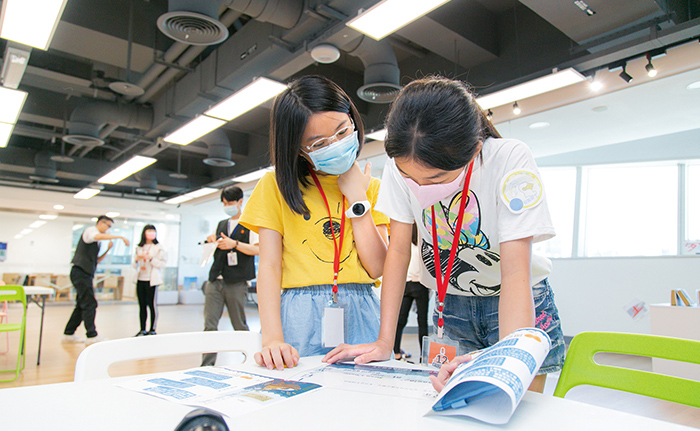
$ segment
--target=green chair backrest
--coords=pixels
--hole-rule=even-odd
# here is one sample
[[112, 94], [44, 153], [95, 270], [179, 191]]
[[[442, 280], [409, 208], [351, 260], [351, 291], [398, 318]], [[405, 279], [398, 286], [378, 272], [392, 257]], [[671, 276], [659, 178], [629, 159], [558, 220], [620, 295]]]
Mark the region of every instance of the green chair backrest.
[[18, 285], [0, 285], [0, 301], [17, 301], [22, 303], [25, 310], [27, 305], [26, 300], [26, 296], [23, 287]]
[[571, 343], [554, 395], [563, 398], [570, 389], [579, 385], [590, 385], [624, 391], [696, 407], [700, 407], [700, 381], [692, 380], [645, 371], [598, 364], [594, 360], [594, 355], [599, 352], [604, 352], [635, 355], [700, 364], [700, 341], [651, 335], [604, 332], [584, 332], [575, 336]]

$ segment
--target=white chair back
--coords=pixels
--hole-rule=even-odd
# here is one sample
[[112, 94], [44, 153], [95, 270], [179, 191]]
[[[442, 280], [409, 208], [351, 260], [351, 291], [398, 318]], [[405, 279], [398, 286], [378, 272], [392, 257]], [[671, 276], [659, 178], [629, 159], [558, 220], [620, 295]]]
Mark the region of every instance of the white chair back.
[[111, 365], [118, 362], [167, 356], [215, 352], [241, 352], [245, 357], [244, 363], [252, 362], [254, 353], [261, 350], [261, 334], [247, 331], [209, 331], [207, 332], [197, 332], [177, 333], [109, 340], [93, 344], [85, 348], [81, 353], [76, 363], [74, 381], [81, 381], [98, 379], [110, 377], [108, 370]]

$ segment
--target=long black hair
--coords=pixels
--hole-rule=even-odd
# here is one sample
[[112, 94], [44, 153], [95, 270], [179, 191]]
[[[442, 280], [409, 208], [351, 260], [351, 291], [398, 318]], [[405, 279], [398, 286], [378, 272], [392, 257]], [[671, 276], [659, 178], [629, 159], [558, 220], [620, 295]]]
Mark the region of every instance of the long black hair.
[[[153, 230], [157, 232], [155, 226], [151, 224], [147, 224], [149, 225], [145, 225], [142, 231], [140, 243], [138, 245], [139, 247], [143, 247], [146, 243], [146, 238], [145, 234], [147, 230]], [[153, 244], [158, 244], [158, 241], [156, 237], [153, 241]]]
[[287, 89], [276, 98], [271, 112], [270, 141], [270, 152], [275, 169], [276, 182], [285, 201], [292, 211], [302, 215], [309, 215], [309, 210], [305, 203], [299, 184], [308, 187], [311, 183], [308, 177], [310, 173], [309, 165], [300, 154], [302, 136], [310, 117], [316, 113], [332, 111], [349, 114], [358, 133], [359, 146], [358, 155], [364, 143], [364, 127], [359, 113], [350, 98], [337, 84], [322, 76], [309, 75], [301, 77], [290, 83]]
[[429, 167], [449, 171], [460, 169], [467, 165], [478, 149], [478, 143], [484, 141], [489, 137], [501, 137], [476, 102], [468, 87], [462, 82], [438, 76], [432, 76], [411, 82], [402, 89], [393, 103], [387, 118], [387, 138], [385, 142], [385, 149], [388, 156], [394, 158], [409, 158]]

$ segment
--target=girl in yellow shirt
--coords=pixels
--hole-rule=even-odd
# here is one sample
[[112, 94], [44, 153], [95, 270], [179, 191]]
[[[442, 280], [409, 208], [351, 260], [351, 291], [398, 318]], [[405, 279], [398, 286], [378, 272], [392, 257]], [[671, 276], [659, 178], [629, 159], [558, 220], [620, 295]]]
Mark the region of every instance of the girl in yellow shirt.
[[364, 128], [359, 113], [346, 93], [332, 81], [320, 76], [305, 76], [294, 81], [275, 101], [271, 116], [270, 151], [275, 170], [265, 175], [256, 186], [241, 216], [240, 223], [259, 234], [260, 254], [257, 282], [257, 290], [264, 348], [255, 355], [256, 363], [271, 368], [293, 367], [301, 356], [325, 354], [340, 343], [367, 343], [375, 340], [379, 330], [379, 304], [377, 295], [372, 291], [382, 273], [387, 247], [387, 217], [373, 210], [379, 187], [379, 179], [371, 178], [369, 163], [362, 172], [356, 160], [364, 142]]

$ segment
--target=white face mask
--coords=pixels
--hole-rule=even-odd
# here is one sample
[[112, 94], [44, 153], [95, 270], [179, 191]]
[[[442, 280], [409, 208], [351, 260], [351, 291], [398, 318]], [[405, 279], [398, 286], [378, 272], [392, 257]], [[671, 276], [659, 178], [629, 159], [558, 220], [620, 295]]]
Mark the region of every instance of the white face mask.
[[224, 211], [229, 217], [233, 217], [237, 215], [239, 210], [237, 205], [228, 205], [230, 206], [225, 206], [223, 207]]
[[426, 208], [430, 207], [444, 199], [453, 195], [462, 189], [462, 181], [467, 171], [463, 169], [456, 179], [448, 183], [423, 185], [420, 185], [411, 179], [406, 177], [402, 177], [418, 201], [421, 208]]
[[359, 146], [358, 134], [356, 130], [350, 135], [325, 147], [307, 154], [311, 160], [314, 170], [321, 171], [333, 175], [340, 175], [348, 171], [352, 166], [356, 159]]

